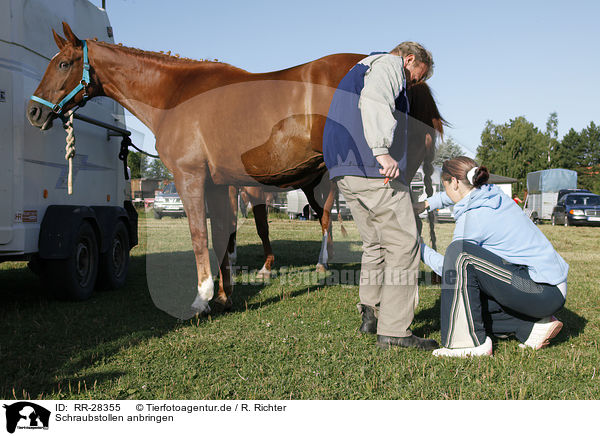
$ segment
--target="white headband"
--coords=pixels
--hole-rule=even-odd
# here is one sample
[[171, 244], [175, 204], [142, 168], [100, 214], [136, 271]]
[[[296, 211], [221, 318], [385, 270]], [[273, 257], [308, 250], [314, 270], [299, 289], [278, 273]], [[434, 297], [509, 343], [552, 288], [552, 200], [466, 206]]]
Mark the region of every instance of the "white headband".
[[467, 179], [471, 185], [474, 185], [474, 178], [475, 174], [479, 167], [474, 167], [470, 170], [469, 170], [466, 176]]

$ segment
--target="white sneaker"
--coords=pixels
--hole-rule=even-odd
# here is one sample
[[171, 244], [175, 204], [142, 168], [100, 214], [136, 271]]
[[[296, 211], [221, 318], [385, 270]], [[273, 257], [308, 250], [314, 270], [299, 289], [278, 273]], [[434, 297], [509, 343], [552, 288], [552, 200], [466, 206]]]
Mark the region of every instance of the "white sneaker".
[[457, 357], [484, 356], [491, 356], [493, 352], [493, 348], [492, 341], [490, 337], [486, 337], [486, 341], [481, 345], [476, 347], [466, 348], [443, 348], [437, 349], [433, 351], [433, 355], [438, 357], [442, 356], [451, 357]]
[[542, 319], [534, 324], [533, 328], [527, 340], [523, 344], [519, 344], [519, 347], [524, 348], [532, 348], [536, 350], [543, 348], [549, 344], [549, 340], [555, 337], [559, 333], [563, 326], [563, 323], [553, 316]]

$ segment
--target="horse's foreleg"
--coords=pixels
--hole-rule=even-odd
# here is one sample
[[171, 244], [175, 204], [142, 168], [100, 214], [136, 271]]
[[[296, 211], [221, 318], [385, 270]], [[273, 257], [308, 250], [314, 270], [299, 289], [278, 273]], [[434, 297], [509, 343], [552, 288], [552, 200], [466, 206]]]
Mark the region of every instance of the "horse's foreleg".
[[188, 219], [193, 249], [195, 255], [197, 268], [198, 282], [197, 295], [192, 304], [192, 309], [198, 314], [202, 314], [210, 312], [209, 301], [213, 298], [214, 292], [214, 285], [210, 265], [210, 259], [208, 247], [208, 235], [206, 219], [205, 194], [205, 175], [193, 175], [174, 172], [177, 189], [183, 202]]
[[231, 270], [227, 248], [231, 234], [233, 230], [231, 226], [232, 219], [231, 218], [232, 211], [230, 202], [228, 201], [229, 187], [227, 186], [210, 185], [206, 191], [206, 196], [210, 217], [213, 248], [218, 262], [220, 274], [219, 287], [217, 294], [214, 299], [214, 303], [221, 305], [223, 309], [230, 309], [232, 305], [230, 297], [233, 291], [233, 286], [231, 278]]
[[317, 268], [318, 271], [325, 271], [328, 267], [328, 262], [333, 259], [333, 248], [332, 227], [331, 212], [335, 198], [336, 190], [336, 183], [330, 182], [329, 192], [327, 194], [323, 208], [323, 213], [321, 218], [322, 240], [321, 248]]

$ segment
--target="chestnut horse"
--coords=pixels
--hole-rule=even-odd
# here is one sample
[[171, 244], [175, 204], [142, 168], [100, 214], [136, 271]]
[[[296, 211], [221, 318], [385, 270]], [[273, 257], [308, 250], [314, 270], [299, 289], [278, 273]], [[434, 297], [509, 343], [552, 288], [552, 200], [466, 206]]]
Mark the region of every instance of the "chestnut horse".
[[[230, 308], [232, 289], [227, 246], [232, 231], [230, 217], [234, 213], [228, 200], [229, 186], [270, 185], [286, 188], [310, 188], [316, 186], [326, 171], [322, 151], [322, 134], [332, 96], [344, 76], [365, 54], [336, 54], [281, 71], [253, 74], [225, 63], [188, 60], [92, 40], [81, 41], [64, 22], [64, 39], [53, 31], [55, 41], [60, 51], [51, 61], [27, 108], [27, 116], [31, 124], [42, 129], [51, 128], [53, 119], [97, 96], [106, 96], [115, 100], [131, 112], [153, 132], [160, 158], [172, 173], [188, 217], [197, 270], [197, 294], [191, 307], [197, 314], [210, 311], [209, 300]], [[423, 135], [422, 131], [410, 152], [415, 172], [426, 154], [434, 148], [431, 134]], [[210, 211], [213, 247], [220, 263], [220, 282], [216, 297], [210, 265], [206, 205]], [[441, 132], [442, 120], [438, 113], [438, 119], [421, 119]], [[411, 111], [412, 116], [419, 118], [417, 112]]]

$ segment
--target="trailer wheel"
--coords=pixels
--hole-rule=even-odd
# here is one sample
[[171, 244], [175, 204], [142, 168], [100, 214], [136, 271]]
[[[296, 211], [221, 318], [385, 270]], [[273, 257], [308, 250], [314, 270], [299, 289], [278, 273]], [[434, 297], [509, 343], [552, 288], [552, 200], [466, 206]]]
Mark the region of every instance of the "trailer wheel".
[[78, 231], [69, 258], [62, 260], [44, 260], [44, 278], [48, 285], [53, 296], [57, 299], [83, 301], [90, 297], [95, 287], [98, 271], [98, 261], [99, 255], [96, 235], [89, 221], [82, 221]]
[[538, 216], [536, 212], [533, 212], [531, 215], [531, 219], [533, 223], [537, 225], [539, 222]]
[[162, 214], [161, 213], [156, 211], [155, 209], [153, 212], [154, 218], [160, 220], [162, 218]]
[[99, 263], [98, 282], [98, 290], [109, 290], [121, 288], [124, 284], [127, 276], [130, 254], [129, 235], [125, 224], [119, 220], [114, 227], [107, 252], [100, 255]]
[[305, 207], [303, 209], [302, 215], [306, 220], [310, 220], [311, 218], [311, 210], [310, 205], [305, 205]]

